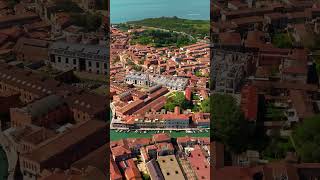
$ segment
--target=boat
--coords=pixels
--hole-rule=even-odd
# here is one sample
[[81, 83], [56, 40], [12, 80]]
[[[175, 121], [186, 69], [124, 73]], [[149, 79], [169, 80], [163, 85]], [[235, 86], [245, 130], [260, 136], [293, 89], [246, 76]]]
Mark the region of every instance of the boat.
[[136, 133], [139, 131], [137, 130], [133, 131]]
[[119, 130], [119, 132], [122, 132], [124, 130]]
[[172, 131], [173, 130], [168, 131], [171, 133]]
[[159, 131], [158, 129], [157, 133], [161, 132]]
[[190, 130], [186, 130], [186, 133], [192, 133], [194, 132]]
[[147, 131], [144, 131], [144, 133], [147, 133]]

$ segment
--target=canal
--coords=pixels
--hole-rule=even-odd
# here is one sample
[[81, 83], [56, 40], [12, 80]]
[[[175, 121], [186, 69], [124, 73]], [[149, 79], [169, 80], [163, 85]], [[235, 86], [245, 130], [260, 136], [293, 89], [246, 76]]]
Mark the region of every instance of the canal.
[[[129, 138], [149, 138], [154, 134], [158, 133], [158, 131], [147, 131], [147, 133], [137, 133], [130, 131], [132, 132], [116, 132], [116, 130], [110, 130], [110, 139], [111, 141], [115, 141], [120, 139]], [[186, 136], [197, 137], [210, 137], [210, 132], [203, 132], [191, 133], [187, 133], [184, 131], [178, 131], [180, 132], [173, 131], [170, 133], [168, 132], [170, 131], [164, 131], [167, 133], [171, 135], [172, 138], [182, 137]], [[159, 133], [162, 132], [161, 130]]]

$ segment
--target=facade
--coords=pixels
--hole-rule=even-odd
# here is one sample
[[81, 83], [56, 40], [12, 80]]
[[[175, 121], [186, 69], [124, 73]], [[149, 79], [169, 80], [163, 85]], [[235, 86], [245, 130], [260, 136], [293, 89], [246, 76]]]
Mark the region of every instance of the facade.
[[98, 74], [107, 74], [107, 63], [106, 61], [108, 56], [107, 53], [108, 52], [105, 46], [98, 45], [78, 44], [70, 43], [62, 41], [58, 41], [51, 44], [49, 48], [49, 61], [46, 63], [57, 69], [65, 71], [66, 70], [72, 69], [76, 71], [81, 71], [90, 72]]

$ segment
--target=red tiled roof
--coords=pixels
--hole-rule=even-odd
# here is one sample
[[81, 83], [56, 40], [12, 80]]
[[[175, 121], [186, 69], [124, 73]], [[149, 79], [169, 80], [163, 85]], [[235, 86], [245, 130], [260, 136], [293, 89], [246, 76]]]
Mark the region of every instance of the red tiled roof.
[[113, 148], [111, 148], [111, 151], [114, 157], [121, 156], [127, 154], [131, 154], [131, 150], [125, 146], [117, 146]]
[[188, 157], [189, 163], [190, 163], [192, 168], [196, 174], [196, 175], [198, 178], [196, 179], [205, 179], [209, 180], [210, 178], [210, 166], [208, 162], [208, 161], [200, 148], [196, 148], [195, 150], [191, 151], [190, 157]]
[[112, 180], [122, 180], [122, 176], [118, 167], [114, 160], [111, 158], [110, 159], [110, 175]]
[[168, 134], [164, 133], [159, 133], [161, 134], [155, 134], [152, 136], [152, 140], [155, 142], [161, 142], [168, 141], [168, 143], [171, 139], [171, 138]]

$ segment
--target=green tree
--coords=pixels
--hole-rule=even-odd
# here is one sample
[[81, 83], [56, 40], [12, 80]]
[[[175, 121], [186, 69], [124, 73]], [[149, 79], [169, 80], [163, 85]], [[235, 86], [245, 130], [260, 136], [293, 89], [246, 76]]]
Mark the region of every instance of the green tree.
[[200, 105], [201, 112], [209, 113], [210, 111], [210, 98], [206, 98], [208, 99], [203, 100]]
[[280, 135], [275, 135], [273, 136], [272, 136], [269, 143], [265, 149], [263, 150], [262, 155], [267, 159], [281, 159], [285, 158], [287, 152], [293, 152], [294, 150], [294, 149], [291, 143], [288, 138], [280, 137]]
[[302, 162], [315, 163], [319, 163], [320, 161], [320, 133], [319, 135], [320, 129], [320, 115], [316, 115], [316, 116], [310, 118], [306, 118], [293, 132], [293, 135], [292, 135], [296, 150], [301, 158]]
[[167, 97], [167, 102], [164, 107], [167, 111], [173, 111], [176, 106], [178, 106], [183, 109], [187, 109], [190, 108], [190, 104], [189, 103], [186, 99], [184, 94], [181, 92], [175, 92], [177, 93], [173, 93]]
[[291, 48], [292, 46], [292, 39], [291, 35], [289, 35], [285, 33], [278, 33], [274, 35], [272, 39], [272, 42], [276, 47], [281, 48]]
[[240, 108], [236, 103], [235, 99], [232, 96], [224, 94], [215, 94], [211, 96], [211, 113], [212, 121], [211, 119], [212, 127], [212, 136], [215, 141], [220, 141], [225, 145], [227, 150], [233, 152], [238, 153], [242, 152], [247, 149], [249, 143], [250, 127], [248, 121], [246, 121], [242, 112]]

